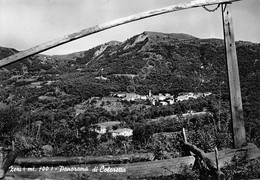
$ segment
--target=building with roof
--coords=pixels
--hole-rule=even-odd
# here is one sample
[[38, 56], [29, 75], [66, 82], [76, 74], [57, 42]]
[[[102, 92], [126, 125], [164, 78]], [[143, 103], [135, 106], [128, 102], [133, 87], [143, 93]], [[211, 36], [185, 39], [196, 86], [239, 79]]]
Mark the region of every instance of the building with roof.
[[129, 128], [119, 128], [119, 129], [111, 131], [113, 137], [121, 136], [128, 137], [132, 136], [133, 134], [133, 130]]
[[113, 126], [119, 125], [121, 122], [117, 121], [109, 121], [107, 122], [99, 123], [91, 125], [93, 126], [92, 129], [94, 131], [100, 134], [104, 134], [107, 133], [107, 132], [112, 130]]

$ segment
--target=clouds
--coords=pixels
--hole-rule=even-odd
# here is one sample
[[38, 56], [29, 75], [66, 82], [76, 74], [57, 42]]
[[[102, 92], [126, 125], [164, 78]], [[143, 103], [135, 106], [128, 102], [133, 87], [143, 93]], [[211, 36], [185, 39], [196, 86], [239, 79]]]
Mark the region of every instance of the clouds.
[[[151, 0], [134, 1], [124, 0], [36, 0], [0, 0], [0, 46], [14, 47], [19, 50], [23, 50], [31, 47], [62, 36], [71, 33], [116, 19], [144, 11], [163, 7], [184, 2], [181, 0], [163, 0], [165, 1]], [[207, 38], [211, 37], [222, 38], [223, 35], [222, 30], [221, 13], [220, 9], [213, 13], [206, 12], [203, 8], [195, 8], [154, 17], [125, 25], [92, 35], [45, 52], [45, 54], [63, 54], [88, 49], [111, 40], [123, 41], [132, 36], [147, 30], [152, 31], [183, 33], [187, 33], [202, 38]], [[260, 16], [260, 2], [255, 0], [247, 1], [243, 0], [232, 4], [232, 13], [234, 21], [235, 35], [236, 39], [249, 40], [249, 41], [260, 42], [260, 36], [258, 20]]]

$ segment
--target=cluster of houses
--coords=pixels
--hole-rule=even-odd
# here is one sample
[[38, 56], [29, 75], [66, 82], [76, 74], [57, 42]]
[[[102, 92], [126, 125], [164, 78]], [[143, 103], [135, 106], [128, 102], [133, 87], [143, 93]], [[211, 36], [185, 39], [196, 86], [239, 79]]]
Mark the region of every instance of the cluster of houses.
[[191, 98], [196, 99], [200, 97], [205, 97], [210, 95], [213, 94], [209, 92], [205, 93], [190, 93], [192, 92], [186, 93], [180, 93], [175, 99], [174, 95], [167, 93], [164, 94], [160, 93], [157, 95], [153, 95], [151, 92], [151, 90], [149, 90], [149, 94], [147, 95], [140, 95], [135, 93], [121, 92], [112, 93], [111, 92], [110, 97], [118, 98], [117, 100], [135, 101], [142, 100], [146, 100], [150, 101], [152, 105], [162, 105], [164, 106], [173, 104], [176, 102], [187, 100]]
[[93, 97], [82, 103], [74, 107], [76, 111], [76, 116], [80, 114], [85, 112], [85, 110], [88, 106], [90, 104], [94, 103], [96, 107], [102, 107], [108, 111], [110, 112], [112, 111], [116, 111], [120, 109], [124, 109], [124, 107], [121, 103], [120, 101], [130, 101], [134, 102], [143, 101], [149, 101], [152, 105], [157, 106], [164, 106], [173, 104], [181, 101], [188, 100], [191, 98], [196, 99], [200, 97], [205, 97], [210, 95], [213, 94], [209, 92], [205, 93], [180, 93], [176, 98], [172, 95], [168, 93], [164, 94], [160, 93], [157, 95], [153, 95], [150, 90], [148, 95], [140, 95], [136, 93], [121, 92], [111, 93], [110, 92], [110, 96], [100, 97]]
[[196, 99], [200, 97], [204, 97], [208, 96], [212, 94], [211, 92], [201, 93], [193, 93], [189, 92], [191, 93], [179, 93], [179, 96], [175, 99], [178, 101], [188, 100], [190, 98]]

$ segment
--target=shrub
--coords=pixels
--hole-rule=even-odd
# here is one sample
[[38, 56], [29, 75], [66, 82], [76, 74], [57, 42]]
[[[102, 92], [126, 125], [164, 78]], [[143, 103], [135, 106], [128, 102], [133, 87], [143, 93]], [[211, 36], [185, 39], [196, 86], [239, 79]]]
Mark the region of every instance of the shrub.
[[255, 159], [253, 160], [249, 160], [248, 157], [249, 153], [248, 155], [247, 150], [244, 154], [240, 155], [235, 155], [232, 160], [230, 165], [228, 165], [224, 168], [222, 170], [225, 174], [226, 175], [226, 179], [251, 179], [260, 178], [260, 158]]

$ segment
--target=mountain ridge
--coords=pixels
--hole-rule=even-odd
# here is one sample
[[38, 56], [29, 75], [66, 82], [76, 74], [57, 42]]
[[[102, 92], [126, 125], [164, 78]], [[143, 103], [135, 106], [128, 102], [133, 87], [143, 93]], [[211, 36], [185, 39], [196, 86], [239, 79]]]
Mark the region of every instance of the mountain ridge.
[[[228, 84], [226, 68], [225, 48], [223, 40], [214, 38], [208, 39], [201, 39], [181, 34], [178, 39], [176, 34], [167, 35], [166, 33], [144, 32], [128, 39], [123, 42], [116, 42], [106, 43], [85, 51], [81, 51], [77, 56], [67, 58], [67, 60], [61, 60], [39, 54], [4, 67], [13, 74], [22, 74], [26, 71], [29, 76], [37, 74], [42, 76], [49, 80], [60, 80], [62, 83], [58, 86], [67, 93], [82, 97], [80, 99], [87, 99], [93, 96], [107, 95], [111, 91], [115, 92], [119, 91], [123, 92], [128, 90], [130, 86], [134, 88], [134, 92], [141, 94], [146, 94], [150, 90], [156, 94], [162, 92], [173, 94], [177, 94], [181, 92], [211, 92], [220, 96], [225, 99], [228, 99]], [[256, 102], [256, 95], [259, 94], [260, 60], [260, 43], [255, 43], [244, 41], [237, 41], [236, 46], [242, 95], [244, 102], [252, 101]], [[0, 48], [0, 55], [3, 57], [14, 53], [15, 49]], [[117, 74], [128, 74], [132, 76], [114, 76]], [[250, 106], [248, 112], [256, 107]], [[6, 84], [9, 84], [8, 78]]]
[[[16, 63], [6, 66], [9, 70], [13, 68], [23, 71], [22, 70], [24, 66], [28, 67], [29, 71], [36, 71], [46, 70], [57, 71], [57, 73], [75, 72], [77, 69], [81, 69], [85, 72], [97, 74], [101, 74], [104, 76], [115, 74], [135, 74], [142, 73], [143, 69], [148, 61], [154, 61], [155, 68], [162, 69], [167, 63], [168, 73], [170, 75], [176, 77], [188, 77], [192, 75], [193, 77], [187, 79], [192, 79], [201, 82], [212, 82], [214, 78], [212, 75], [221, 72], [224, 74], [223, 68], [221, 69], [225, 64], [225, 56], [224, 43], [222, 39], [211, 38], [209, 39], [202, 39], [183, 33], [163, 33], [157, 32], [145, 31], [132, 37], [131, 37], [123, 42], [111, 41], [94, 47], [88, 50], [71, 53], [67, 55], [58, 55], [48, 56], [39, 54]], [[241, 41], [237, 41], [236, 44], [239, 63], [243, 62], [249, 59], [252, 61], [253, 67], [256, 71], [256, 66], [259, 62], [259, 43], [254, 43]], [[1, 57], [14, 54], [13, 53], [18, 51], [14, 49], [4, 48], [0, 48], [0, 53]], [[245, 74], [245, 67], [240, 67]], [[155, 74], [151, 73], [148, 75], [152, 76]], [[207, 71], [211, 72], [211, 76], [208, 72]], [[244, 57], [246, 53], [247, 57]]]
[[[124, 43], [128, 40], [132, 38], [134, 37], [132, 37], [122, 42], [114, 40], [112, 40], [108, 42], [101, 44], [97, 46], [95, 46], [89, 49], [80, 51], [67, 54], [59, 55], [53, 55], [50, 57], [56, 58], [60, 60], [74, 60], [78, 57], [82, 57], [82, 54], [84, 54], [84, 52], [88, 51], [94, 48], [98, 48], [102, 46], [108, 45], [109, 46], [119, 45]], [[145, 31], [139, 34], [134, 36], [147, 35], [147, 37], [152, 38], [156, 37], [157, 36], [167, 36], [176, 39], [182, 40], [195, 39], [200, 39], [191, 35], [183, 33], [164, 33], [152, 31]], [[66, 57], [67, 56], [69, 57]]]

